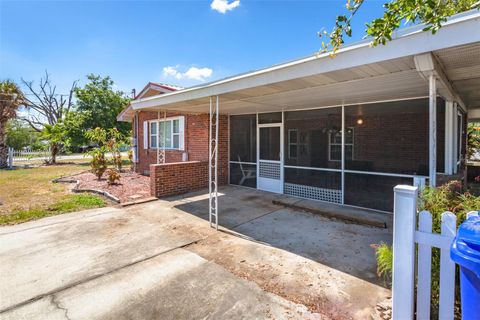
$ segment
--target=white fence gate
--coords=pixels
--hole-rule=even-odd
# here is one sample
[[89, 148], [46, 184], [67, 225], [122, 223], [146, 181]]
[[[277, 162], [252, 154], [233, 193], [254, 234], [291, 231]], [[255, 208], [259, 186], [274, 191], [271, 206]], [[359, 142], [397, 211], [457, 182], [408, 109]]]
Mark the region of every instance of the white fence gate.
[[[439, 319], [454, 319], [455, 282], [455, 264], [450, 258], [450, 246], [456, 234], [456, 216], [450, 212], [442, 213], [441, 234], [432, 233], [432, 215], [426, 211], [420, 212], [417, 230], [417, 206], [418, 188], [410, 186], [396, 186], [395, 191], [393, 253], [393, 273], [392, 296], [393, 300], [392, 315], [394, 320], [414, 319], [414, 300], [416, 283], [416, 319], [430, 320], [431, 292], [431, 266], [432, 248], [440, 248], [440, 278]], [[416, 255], [416, 243], [418, 247], [418, 255]]]

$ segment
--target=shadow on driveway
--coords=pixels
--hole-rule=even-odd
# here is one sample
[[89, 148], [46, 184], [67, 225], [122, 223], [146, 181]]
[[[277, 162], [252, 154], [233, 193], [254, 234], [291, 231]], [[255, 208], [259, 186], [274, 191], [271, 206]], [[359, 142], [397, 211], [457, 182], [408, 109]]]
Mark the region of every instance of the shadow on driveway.
[[[346, 223], [342, 221], [330, 219], [310, 213], [289, 209], [273, 204], [272, 200], [282, 197], [285, 201], [285, 196], [264, 192], [259, 190], [230, 186], [220, 188], [219, 199], [219, 225], [225, 228], [239, 233], [248, 238], [304, 257], [377, 285], [385, 286], [385, 282], [377, 276], [375, 253], [372, 245], [383, 242], [391, 244], [392, 239], [392, 230]], [[168, 201], [175, 201], [174, 207], [208, 221], [208, 194], [205, 190], [179, 197], [170, 197]], [[323, 204], [318, 201], [319, 207]]]

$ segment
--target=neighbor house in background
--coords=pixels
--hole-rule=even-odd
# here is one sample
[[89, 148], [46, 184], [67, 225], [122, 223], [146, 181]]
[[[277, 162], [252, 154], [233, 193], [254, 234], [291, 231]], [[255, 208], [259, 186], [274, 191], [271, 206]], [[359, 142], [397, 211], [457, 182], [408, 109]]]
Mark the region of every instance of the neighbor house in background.
[[[480, 118], [480, 22], [480, 14], [475, 11], [452, 17], [435, 35], [421, 31], [422, 25], [399, 31], [387, 46], [371, 47], [365, 42], [345, 47], [332, 58], [328, 53], [314, 56], [198, 86], [184, 89], [150, 83], [117, 119], [132, 122], [134, 135], [137, 171], [151, 174], [151, 193], [159, 197], [208, 186], [209, 180], [217, 184], [230, 183], [288, 195], [392, 212], [393, 206], [393, 187], [399, 184], [415, 185], [436, 184], [461, 174], [464, 167], [465, 145], [465, 131], [467, 116]], [[214, 183], [210, 197], [216, 198]], [[208, 119], [218, 119], [217, 126]]]

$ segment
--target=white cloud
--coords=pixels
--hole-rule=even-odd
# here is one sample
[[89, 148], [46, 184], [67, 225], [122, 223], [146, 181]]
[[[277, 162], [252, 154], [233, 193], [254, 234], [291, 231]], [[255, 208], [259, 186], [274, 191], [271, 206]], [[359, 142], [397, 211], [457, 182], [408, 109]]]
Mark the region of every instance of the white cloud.
[[176, 67], [168, 66], [163, 68], [163, 74], [166, 76], [175, 76], [179, 73], [178, 72], [175, 68]]
[[235, 0], [229, 3], [229, 0], [213, 0], [210, 5], [211, 9], [223, 14], [227, 13], [226, 12], [234, 9], [240, 5], [240, 0]]
[[173, 77], [179, 80], [184, 79], [188, 79], [200, 81], [204, 81], [212, 75], [213, 71], [212, 69], [204, 67], [205, 68], [190, 67], [187, 71], [183, 73], [178, 71], [178, 66], [174, 67], [175, 66], [168, 66], [163, 68], [163, 75], [166, 77]]
[[212, 69], [208, 68], [203, 68], [191, 67], [182, 75], [186, 77], [187, 78], [192, 79], [200, 81], [205, 81], [205, 79], [210, 77], [212, 75], [213, 71]]

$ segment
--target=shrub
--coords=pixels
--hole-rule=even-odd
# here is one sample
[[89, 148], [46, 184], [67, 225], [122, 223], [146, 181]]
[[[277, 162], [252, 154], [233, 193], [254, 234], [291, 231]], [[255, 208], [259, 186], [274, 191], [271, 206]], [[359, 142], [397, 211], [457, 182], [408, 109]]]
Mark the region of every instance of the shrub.
[[121, 177], [119, 173], [116, 169], [108, 169], [107, 172], [107, 176], [108, 184], [111, 185], [115, 184], [119, 181]]
[[[115, 128], [110, 129], [108, 131], [102, 128], [97, 127], [97, 128], [88, 130], [85, 135], [85, 137], [98, 146], [98, 147], [88, 153], [93, 156], [93, 157], [99, 153], [103, 153], [103, 159], [105, 159], [105, 153], [110, 153], [112, 158], [110, 159], [110, 163], [120, 172], [122, 168], [122, 159], [120, 151], [120, 147], [123, 143], [125, 139], [121, 133]], [[93, 162], [94, 160], [92, 158], [92, 169], [94, 165]], [[106, 160], [105, 163], [108, 164]], [[101, 178], [100, 171], [99, 173]]]
[[121, 146], [124, 142], [125, 138], [116, 128], [111, 128], [107, 133], [108, 140], [106, 142], [106, 146], [109, 153], [110, 151], [112, 158], [112, 163], [117, 170], [121, 172], [122, 166], [122, 160], [121, 151], [120, 153]]
[[96, 176], [99, 181], [107, 169], [107, 161], [105, 157], [105, 153], [99, 148], [91, 151], [90, 154], [92, 155], [92, 159], [90, 163], [92, 173]]

